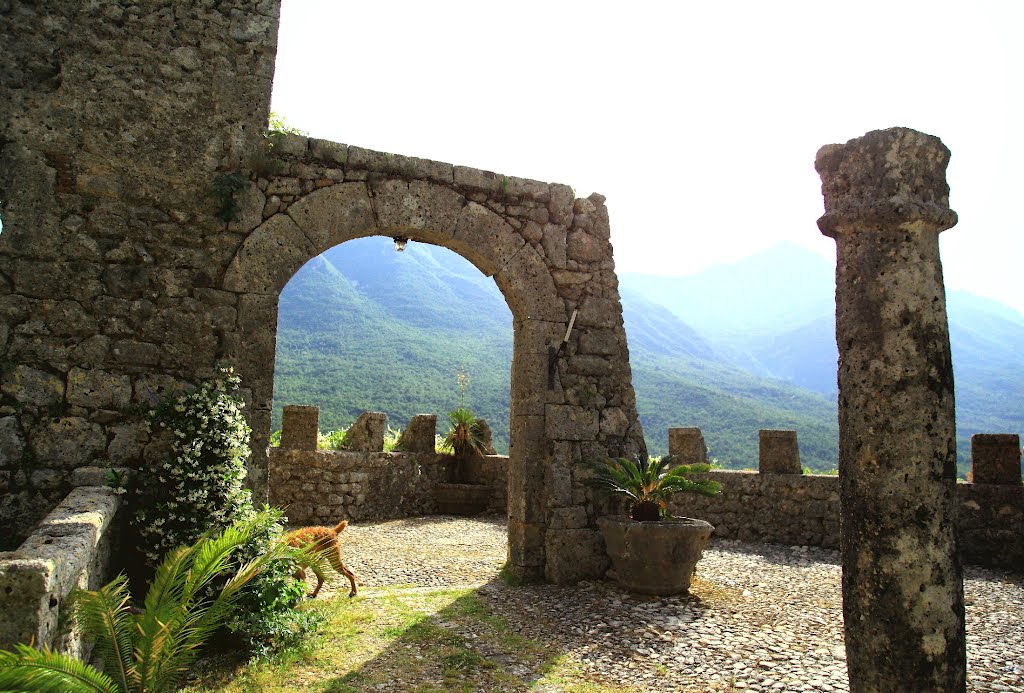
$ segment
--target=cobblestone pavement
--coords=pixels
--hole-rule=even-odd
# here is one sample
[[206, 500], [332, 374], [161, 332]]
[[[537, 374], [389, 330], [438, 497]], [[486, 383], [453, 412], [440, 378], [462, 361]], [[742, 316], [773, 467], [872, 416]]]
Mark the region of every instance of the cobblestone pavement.
[[[654, 690], [848, 691], [843, 644], [839, 553], [824, 549], [725, 541], [713, 542], [701, 561], [689, 596], [660, 598], [634, 595], [607, 581], [591, 581], [568, 587], [547, 585], [511, 587], [496, 577], [506, 558], [507, 537], [504, 517], [462, 518], [441, 516], [350, 525], [343, 536], [344, 561], [358, 575], [364, 594], [371, 597], [376, 587], [400, 585], [434, 587], [475, 586], [491, 607], [521, 633], [568, 654], [590, 680]], [[968, 567], [966, 587], [969, 691], [1024, 691], [1024, 577]], [[342, 587], [334, 578], [324, 590]], [[528, 680], [530, 672], [511, 671]]]

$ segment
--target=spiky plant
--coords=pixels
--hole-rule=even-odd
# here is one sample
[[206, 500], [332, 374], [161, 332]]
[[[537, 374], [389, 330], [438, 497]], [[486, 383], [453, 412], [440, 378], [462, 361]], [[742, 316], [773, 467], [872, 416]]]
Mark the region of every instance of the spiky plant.
[[443, 448], [458, 457], [470, 455], [481, 456], [485, 454], [485, 444], [482, 427], [472, 411], [464, 407], [460, 407], [448, 413], [450, 427], [443, 441]]
[[709, 480], [693, 480], [686, 477], [691, 474], [708, 472], [711, 468], [708, 464], [673, 465], [671, 456], [649, 458], [645, 463], [641, 458], [633, 459], [627, 458], [609, 459], [596, 465], [592, 483], [610, 492], [626, 496], [630, 501], [630, 518], [639, 521], [658, 521], [667, 515], [667, 503], [674, 493], [693, 493], [710, 496], [720, 493], [720, 483]]
[[268, 551], [240, 567], [213, 598], [206, 596], [208, 586], [227, 568], [232, 554], [251, 540], [272, 517], [265, 511], [232, 525], [217, 536], [205, 536], [193, 544], [170, 551], [157, 570], [139, 614], [132, 608], [127, 580], [123, 574], [96, 591], [76, 592], [72, 609], [84, 635], [93, 642], [103, 666], [102, 672], [69, 656], [18, 644], [14, 651], [0, 651], [0, 691], [28, 691], [154, 693], [174, 690], [191, 668], [203, 644], [230, 617], [243, 587], [274, 561], [289, 558], [318, 561], [322, 558], [288, 547], [286, 542], [277, 542]]

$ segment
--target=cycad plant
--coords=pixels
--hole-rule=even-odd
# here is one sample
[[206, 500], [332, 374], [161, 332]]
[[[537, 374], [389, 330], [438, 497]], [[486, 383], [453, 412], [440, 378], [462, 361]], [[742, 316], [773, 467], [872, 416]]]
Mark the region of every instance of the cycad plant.
[[720, 493], [720, 483], [709, 480], [693, 480], [686, 477], [691, 474], [708, 472], [711, 468], [708, 464], [672, 465], [672, 456], [650, 458], [645, 462], [642, 458], [632, 459], [624, 457], [605, 460], [603, 464], [597, 464], [592, 482], [597, 486], [630, 499], [630, 518], [639, 521], [657, 521], [667, 516], [667, 504], [674, 493], [693, 493], [710, 496]]
[[131, 606], [127, 580], [123, 574], [98, 590], [74, 593], [73, 611], [85, 637], [93, 642], [103, 666], [102, 672], [68, 655], [38, 650], [22, 643], [12, 651], [0, 651], [0, 691], [159, 693], [174, 690], [188, 673], [203, 644], [231, 616], [242, 588], [273, 562], [290, 558], [319, 562], [320, 557], [288, 547], [285, 542], [276, 542], [269, 550], [239, 568], [215, 596], [208, 596], [208, 586], [228, 567], [232, 554], [263, 530], [263, 525], [276, 519], [266, 510], [248, 519], [234, 523], [217, 536], [204, 536], [192, 545], [171, 550], [157, 569], [140, 613]]

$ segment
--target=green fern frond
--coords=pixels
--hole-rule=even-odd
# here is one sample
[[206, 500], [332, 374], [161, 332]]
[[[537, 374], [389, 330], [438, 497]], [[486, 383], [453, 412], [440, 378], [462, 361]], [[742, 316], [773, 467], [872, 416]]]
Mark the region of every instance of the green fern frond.
[[73, 657], [48, 651], [41, 651], [24, 644], [18, 644], [13, 651], [0, 651], [0, 691], [8, 691], [40, 693], [120, 693], [121, 689], [109, 676]]
[[122, 690], [129, 691], [136, 676], [134, 653], [135, 646], [134, 639], [136, 632], [134, 618], [130, 609], [130, 596], [127, 577], [123, 573], [97, 591], [74, 592], [72, 603], [73, 612], [83, 631], [93, 642], [107, 675], [114, 679]]

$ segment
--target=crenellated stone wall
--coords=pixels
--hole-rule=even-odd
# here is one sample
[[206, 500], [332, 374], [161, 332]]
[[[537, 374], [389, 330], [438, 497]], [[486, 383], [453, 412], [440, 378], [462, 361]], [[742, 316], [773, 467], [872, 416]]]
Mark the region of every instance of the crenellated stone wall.
[[[333, 524], [343, 519], [360, 520], [377, 520], [419, 516], [439, 513], [438, 486], [452, 482], [454, 462], [449, 457], [432, 453], [323, 451], [272, 448], [270, 452], [271, 504], [285, 509], [290, 525]], [[487, 499], [480, 511], [498, 513], [507, 511], [507, 456], [493, 455], [477, 460], [469, 474], [459, 485], [477, 486]]]
[[[676, 496], [669, 508], [673, 514], [703, 519], [715, 525], [715, 538], [836, 548], [840, 545], [839, 478], [831, 475], [777, 475], [749, 471], [715, 470], [703, 476], [722, 483], [722, 495], [714, 497], [687, 495]], [[965, 563], [1024, 572], [1024, 486], [958, 483], [956, 487], [957, 511], [956, 525], [960, 538], [960, 554]]]
[[[801, 475], [795, 431], [772, 431], [761, 439], [785, 440], [788, 444], [762, 446], [758, 472], [749, 471], [715, 470], [699, 476], [712, 479], [722, 484], [722, 494], [712, 497], [684, 494], [675, 496], [669, 508], [673, 514], [704, 519], [715, 525], [715, 538], [836, 548], [840, 546], [840, 480], [836, 475]], [[1021, 454], [1018, 435], [975, 435], [972, 440], [972, 476], [988, 479], [1000, 478], [1000, 483], [958, 483], [955, 487], [960, 555], [966, 563], [1024, 572], [1024, 486], [1021, 482]], [[669, 430], [670, 453], [684, 463], [707, 461], [700, 428]], [[779, 473], [779, 469], [791, 469], [796, 473]], [[1016, 468], [1016, 477], [1005, 471]]]

